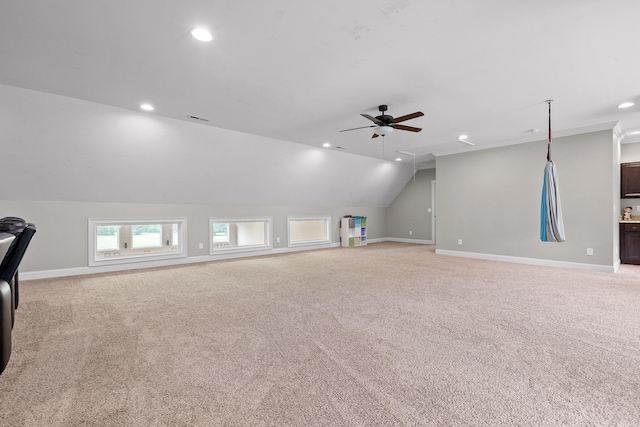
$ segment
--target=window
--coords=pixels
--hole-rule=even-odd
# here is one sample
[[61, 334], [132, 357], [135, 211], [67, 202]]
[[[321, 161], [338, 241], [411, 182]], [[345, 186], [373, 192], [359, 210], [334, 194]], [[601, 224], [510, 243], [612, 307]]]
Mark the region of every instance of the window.
[[182, 219], [142, 220], [102, 220], [89, 219], [89, 266], [127, 263], [140, 261], [186, 257], [186, 219]]
[[227, 251], [227, 252], [250, 251], [272, 249], [271, 236], [271, 218], [231, 219], [224, 219], [210, 218], [210, 242], [211, 254]]
[[229, 223], [213, 223], [212, 227], [213, 231], [213, 243], [229, 243]]
[[179, 232], [180, 229], [178, 224], [177, 223], [173, 223], [175, 224], [172, 224], [172, 238], [174, 242], [178, 242], [179, 240], [180, 235]]
[[331, 244], [331, 237], [330, 233], [331, 227], [331, 217], [288, 217], [288, 247], [315, 245], [327, 244]]
[[116, 250], [119, 249], [119, 226], [97, 226], [96, 238], [97, 240], [97, 250], [100, 251]]
[[[162, 247], [162, 224], [139, 224], [131, 226], [132, 238], [132, 249], [147, 248], [157, 248]], [[168, 241], [167, 245], [169, 245]]]

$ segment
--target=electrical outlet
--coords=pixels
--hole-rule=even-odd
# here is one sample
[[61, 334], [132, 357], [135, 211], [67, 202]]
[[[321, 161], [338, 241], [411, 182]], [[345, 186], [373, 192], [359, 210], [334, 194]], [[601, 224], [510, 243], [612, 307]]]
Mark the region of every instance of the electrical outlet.
[[462, 245], [462, 239], [458, 239], [458, 245]]
[[637, 206], [637, 211], [639, 211], [640, 213], [640, 205]]
[[276, 240], [277, 243], [280, 243], [280, 237], [277, 237]]
[[431, 213], [432, 211], [431, 207], [430, 209], [429, 207], [427, 210], [428, 213]]
[[409, 233], [409, 235], [412, 235], [412, 230], [410, 230]]
[[199, 243], [199, 249], [203, 249], [204, 248], [204, 244], [203, 243]]
[[587, 248], [587, 254], [588, 256], [592, 256], [593, 254], [593, 248]]

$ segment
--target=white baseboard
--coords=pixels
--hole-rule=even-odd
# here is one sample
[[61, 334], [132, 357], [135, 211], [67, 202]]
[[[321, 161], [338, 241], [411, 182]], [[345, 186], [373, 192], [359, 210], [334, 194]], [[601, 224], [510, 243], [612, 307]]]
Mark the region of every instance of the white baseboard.
[[[24, 281], [31, 280], [104, 273], [187, 264], [242, 258], [280, 254], [339, 247], [339, 243], [332, 243], [323, 245], [313, 246], [276, 248], [264, 251], [218, 254], [164, 260], [135, 262], [135, 263], [98, 266], [69, 268], [28, 272], [20, 272], [20, 279]], [[615, 273], [620, 266], [620, 261], [611, 266], [589, 264], [529, 258], [457, 251], [436, 249], [436, 254], [444, 255], [527, 264]], [[388, 241], [429, 245], [434, 243], [430, 240], [397, 238], [379, 238], [377, 239], [368, 239], [368, 243], [376, 243]]]
[[[417, 239], [397, 238], [386, 238], [382, 239], [375, 240], [377, 241], [388, 241], [397, 242], [408, 243], [421, 244], [428, 245], [433, 244], [432, 240]], [[374, 242], [373, 238], [370, 242]]]
[[188, 264], [208, 262], [223, 260], [280, 254], [337, 247], [339, 247], [339, 243], [333, 243], [314, 246], [313, 245], [290, 248], [277, 248], [265, 251], [226, 253], [213, 255], [209, 255], [153, 261], [142, 261], [124, 264], [118, 264], [99, 266], [69, 268], [28, 272], [20, 272], [20, 281], [94, 274], [123, 271]]
[[595, 271], [611, 273], [615, 273], [619, 266], [619, 261], [617, 268], [614, 264], [612, 266], [580, 263], [530, 258], [478, 253], [448, 250], [436, 249], [436, 254], [449, 256], [453, 256], [480, 259], [498, 261], [545, 266]]

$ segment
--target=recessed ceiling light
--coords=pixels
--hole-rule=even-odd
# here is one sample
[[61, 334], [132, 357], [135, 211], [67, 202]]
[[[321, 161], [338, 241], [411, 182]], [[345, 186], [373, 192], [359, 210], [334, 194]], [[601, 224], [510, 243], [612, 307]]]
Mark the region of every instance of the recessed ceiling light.
[[331, 145], [331, 144], [327, 142], [326, 141], [323, 145], [323, 147], [327, 148], [332, 146]]
[[402, 161], [402, 159], [398, 157], [398, 158], [395, 159], [395, 161], [400, 162], [398, 161]]
[[154, 109], [154, 107], [152, 105], [148, 104], [142, 104], [141, 103], [140, 108], [146, 111], [153, 111]]
[[463, 143], [471, 146], [475, 146], [475, 144], [469, 141], [467, 141], [468, 136], [466, 135], [460, 135], [457, 140]]
[[203, 28], [196, 28], [191, 30], [191, 35], [198, 40], [205, 42], [211, 41], [213, 38], [212, 34], [207, 30]]
[[625, 102], [619, 105], [618, 104], [618, 108], [622, 109], [629, 108], [635, 105], [635, 103], [633, 102]]

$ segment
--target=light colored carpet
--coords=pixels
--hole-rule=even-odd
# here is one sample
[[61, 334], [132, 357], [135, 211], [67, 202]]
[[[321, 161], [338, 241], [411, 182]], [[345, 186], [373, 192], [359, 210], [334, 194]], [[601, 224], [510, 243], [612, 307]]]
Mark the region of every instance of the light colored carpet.
[[0, 381], [0, 424], [8, 426], [398, 426], [640, 426], [640, 267], [623, 265], [617, 274], [550, 268], [434, 255], [434, 246], [381, 243], [350, 249], [344, 248], [122, 273], [23, 282], [13, 341], [13, 355]]

